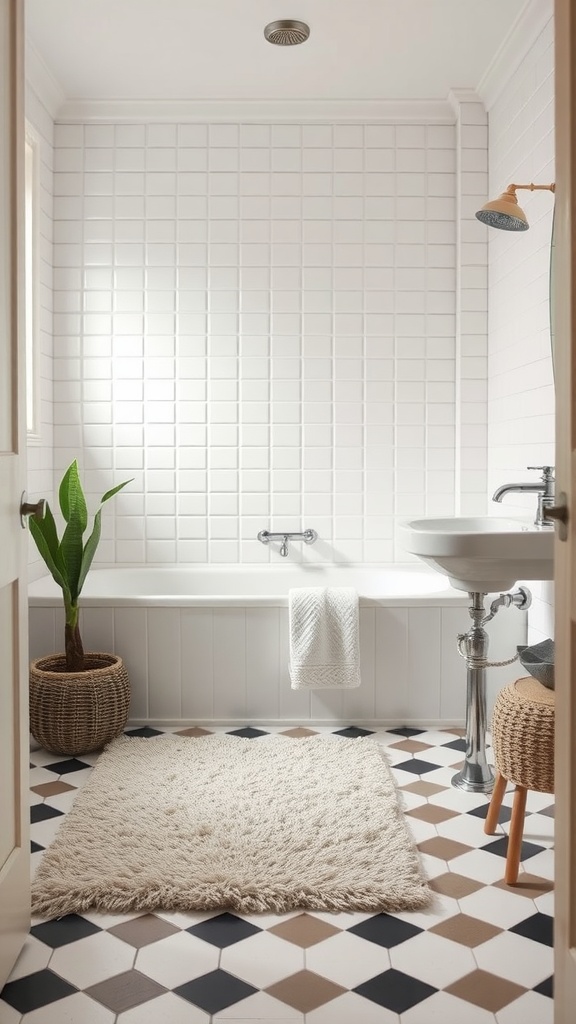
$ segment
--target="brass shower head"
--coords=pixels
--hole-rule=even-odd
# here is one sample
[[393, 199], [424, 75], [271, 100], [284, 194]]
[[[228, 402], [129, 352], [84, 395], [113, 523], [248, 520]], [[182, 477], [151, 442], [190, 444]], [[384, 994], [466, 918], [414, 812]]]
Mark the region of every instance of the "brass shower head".
[[506, 190], [496, 200], [487, 202], [476, 214], [477, 219], [489, 226], [510, 231], [526, 231], [529, 226], [526, 215], [518, 203], [515, 191], [519, 189], [538, 190], [547, 190], [555, 193], [555, 184], [543, 185], [536, 185], [532, 183], [525, 185], [510, 184]]

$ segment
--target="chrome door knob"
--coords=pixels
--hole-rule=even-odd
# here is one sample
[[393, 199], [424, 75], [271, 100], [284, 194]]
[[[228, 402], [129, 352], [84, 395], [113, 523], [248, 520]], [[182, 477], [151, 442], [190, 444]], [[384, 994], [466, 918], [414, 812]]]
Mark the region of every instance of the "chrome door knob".
[[28, 496], [24, 490], [21, 497], [20, 510], [20, 516], [22, 528], [25, 528], [25, 517], [29, 516], [33, 516], [37, 519], [44, 519], [46, 512], [47, 502], [45, 498], [40, 499], [35, 503], [30, 503], [26, 500]]

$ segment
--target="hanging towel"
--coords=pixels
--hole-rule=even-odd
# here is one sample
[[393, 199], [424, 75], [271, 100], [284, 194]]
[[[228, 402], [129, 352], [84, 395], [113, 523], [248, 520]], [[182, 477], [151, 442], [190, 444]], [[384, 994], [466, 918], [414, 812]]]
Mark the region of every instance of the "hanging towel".
[[289, 590], [290, 659], [289, 668], [292, 689], [315, 688], [351, 688], [360, 685], [359, 628], [358, 595], [354, 588], [300, 588]]

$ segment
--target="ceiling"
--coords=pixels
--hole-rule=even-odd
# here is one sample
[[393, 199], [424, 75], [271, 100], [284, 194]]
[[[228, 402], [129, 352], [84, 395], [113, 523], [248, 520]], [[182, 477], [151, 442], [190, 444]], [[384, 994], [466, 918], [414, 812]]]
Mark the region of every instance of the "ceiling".
[[[27, 37], [69, 100], [357, 100], [446, 99], [450, 89], [476, 88], [526, 5], [528, 0], [26, 0]], [[299, 46], [282, 48], [266, 43], [262, 31], [268, 22], [285, 16], [304, 20], [311, 26], [310, 40]]]

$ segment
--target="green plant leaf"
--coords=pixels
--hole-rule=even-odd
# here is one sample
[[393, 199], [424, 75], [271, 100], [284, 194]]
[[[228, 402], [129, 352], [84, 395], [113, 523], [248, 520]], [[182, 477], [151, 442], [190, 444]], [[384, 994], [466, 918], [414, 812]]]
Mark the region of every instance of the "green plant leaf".
[[84, 547], [77, 583], [77, 596], [80, 594], [87, 574], [89, 570], [99, 543], [101, 532], [101, 517], [102, 509], [100, 508], [95, 515], [93, 530]]
[[86, 530], [88, 521], [87, 507], [78, 472], [77, 460], [73, 460], [63, 476], [59, 490], [59, 498], [60, 506], [64, 520], [68, 525], [73, 519], [75, 522], [75, 529], [81, 528], [82, 533]]
[[133, 481], [134, 478], [130, 478], [130, 479], [116, 486], [104, 494], [101, 499], [101, 505], [103, 504], [113, 496], [117, 493], [129, 483]]
[[47, 505], [45, 519], [37, 520], [31, 516], [29, 520], [29, 529], [39, 551], [55, 581], [63, 590], [65, 603], [70, 600], [70, 591], [66, 571], [66, 567], [63, 563], [60, 555], [59, 544], [55, 524], [51, 511]]

